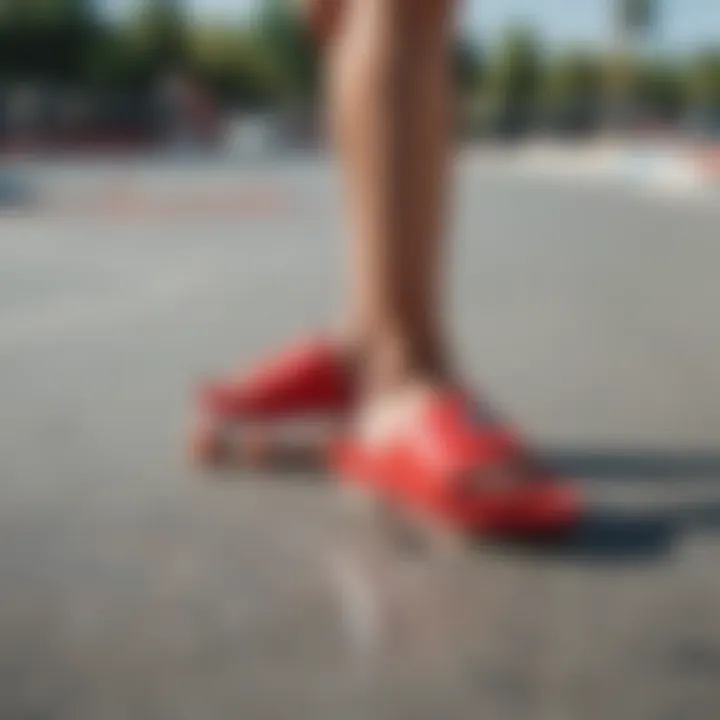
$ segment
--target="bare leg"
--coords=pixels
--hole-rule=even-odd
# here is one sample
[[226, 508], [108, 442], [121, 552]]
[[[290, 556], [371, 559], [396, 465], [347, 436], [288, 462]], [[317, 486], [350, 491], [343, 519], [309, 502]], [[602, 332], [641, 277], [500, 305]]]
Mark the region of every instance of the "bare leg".
[[[448, 246], [445, 223], [453, 100], [450, 57], [454, 0], [346, 0], [344, 12], [328, 49], [328, 65], [331, 118], [345, 176], [353, 231], [353, 328], [361, 349], [359, 366], [363, 385], [355, 432], [364, 442], [382, 441], [414, 425], [423, 406], [453, 385], [454, 378], [448, 363], [444, 330], [442, 281]], [[523, 476], [522, 460], [478, 468], [477, 479], [485, 483], [491, 478], [502, 486]]]
[[414, 373], [433, 376], [442, 371], [444, 358], [440, 324], [443, 232], [450, 113], [449, 50], [451, 0], [356, 0], [350, 4], [329, 53], [330, 93], [332, 120], [347, 179], [354, 236], [353, 290], [354, 320], [369, 355], [372, 383], [394, 382]]
[[453, 0], [353, 0], [348, 5], [328, 51], [329, 82], [332, 122], [345, 173], [354, 235], [353, 289], [354, 333], [361, 335], [369, 389], [373, 395], [399, 386], [444, 382], [446, 370], [441, 321], [441, 286], [445, 242], [443, 237], [451, 111], [449, 44]]

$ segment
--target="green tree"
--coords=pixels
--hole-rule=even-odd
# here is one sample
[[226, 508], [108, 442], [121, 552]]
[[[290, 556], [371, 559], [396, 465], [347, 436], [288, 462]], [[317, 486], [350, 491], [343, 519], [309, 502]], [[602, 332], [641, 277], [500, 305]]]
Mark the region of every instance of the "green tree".
[[500, 107], [528, 115], [533, 113], [537, 106], [543, 69], [541, 49], [536, 39], [530, 31], [521, 28], [512, 30], [505, 36], [492, 63], [491, 88], [494, 101]]
[[92, 0], [6, 0], [0, 19], [0, 75], [17, 79], [29, 79], [78, 82], [82, 80], [91, 54], [99, 45], [102, 39], [101, 29]]
[[313, 97], [317, 93], [319, 77], [319, 67], [316, 46], [307, 26], [297, 11], [296, 4], [292, 5], [285, 0], [264, 0], [260, 14], [258, 25], [258, 38], [263, 44], [275, 68], [286, 98], [295, 101]]
[[603, 93], [603, 78], [602, 63], [598, 57], [584, 50], [575, 50], [566, 53], [548, 63], [542, 79], [542, 92], [541, 103], [546, 122], [557, 129], [569, 131], [589, 129], [594, 126], [599, 119]]
[[720, 111], [720, 49], [707, 49], [698, 53], [691, 63], [689, 71], [688, 84], [690, 99], [694, 108], [703, 111]]
[[486, 78], [486, 68], [483, 55], [479, 47], [469, 38], [460, 38], [454, 46], [453, 53], [454, 72], [460, 93], [463, 98], [477, 96], [481, 91]]
[[586, 51], [572, 51], [563, 55], [548, 66], [543, 82], [543, 98], [545, 105], [551, 109], [560, 110], [579, 107], [596, 109], [601, 102], [602, 90], [602, 65], [599, 58]]
[[637, 70], [634, 88], [634, 93], [637, 103], [644, 112], [659, 120], [672, 121], [679, 119], [687, 105], [688, 95], [688, 89], [681, 66], [676, 62], [660, 59], [654, 59], [641, 65]]
[[188, 23], [183, 0], [147, 0], [147, 5], [141, 21], [148, 45], [148, 50], [153, 63], [158, 67], [170, 67], [181, 66], [187, 62]]
[[184, 0], [147, 0], [140, 13], [121, 25], [107, 31], [102, 47], [94, 52], [90, 75], [94, 83], [129, 89], [150, 86], [162, 73], [188, 70], [190, 63], [191, 30], [185, 10]]
[[193, 67], [201, 77], [215, 89], [225, 100], [237, 105], [250, 106], [260, 106], [279, 103], [285, 91], [284, 76], [269, 48], [252, 30], [240, 27], [205, 27], [197, 30], [193, 35], [191, 49]]

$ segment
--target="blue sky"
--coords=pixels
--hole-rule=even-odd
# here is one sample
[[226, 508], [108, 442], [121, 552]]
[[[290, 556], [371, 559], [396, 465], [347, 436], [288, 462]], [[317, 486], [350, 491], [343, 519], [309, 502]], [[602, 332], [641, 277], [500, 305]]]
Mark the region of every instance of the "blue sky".
[[[606, 42], [610, 38], [612, 25], [611, 0], [464, 0], [467, 23], [473, 32], [481, 36], [494, 37], [507, 25], [527, 21], [552, 45], [562, 45]], [[662, 25], [657, 31], [654, 43], [675, 50], [691, 50], [698, 45], [714, 41], [720, 43], [720, 0], [660, 0], [663, 14]], [[263, 0], [187, 0], [193, 10], [198, 16], [232, 18], [249, 12]], [[138, 5], [142, 0], [98, 0], [114, 11]]]

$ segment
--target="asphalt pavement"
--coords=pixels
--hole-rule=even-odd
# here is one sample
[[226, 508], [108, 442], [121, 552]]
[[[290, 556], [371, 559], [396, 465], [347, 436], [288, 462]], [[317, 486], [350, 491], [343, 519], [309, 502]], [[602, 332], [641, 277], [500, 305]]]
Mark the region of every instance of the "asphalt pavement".
[[279, 158], [247, 164], [190, 162], [55, 163], [25, 169], [39, 205], [2, 209], [0, 230], [0, 717], [9, 720], [285, 720], [494, 720], [705, 720], [720, 716], [720, 307], [718, 211], [584, 183], [527, 177], [475, 155], [460, 165], [452, 228], [455, 243], [450, 310], [461, 364], [470, 380], [519, 424], [558, 469], [578, 478], [590, 500], [591, 516], [567, 543], [542, 548], [487, 545], [451, 558], [402, 553], [373, 525], [349, 524], [331, 480], [314, 471], [269, 475], [239, 470], [214, 481], [187, 467], [182, 447], [192, 387], [201, 377], [245, 363], [288, 337], [335, 321], [342, 313], [346, 236], [335, 172], [325, 158]]

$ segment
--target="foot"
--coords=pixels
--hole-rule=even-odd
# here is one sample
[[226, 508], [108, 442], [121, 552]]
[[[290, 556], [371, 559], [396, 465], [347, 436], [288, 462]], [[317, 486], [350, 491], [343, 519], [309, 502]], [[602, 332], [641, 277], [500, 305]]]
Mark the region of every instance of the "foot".
[[334, 466], [344, 478], [371, 488], [401, 506], [463, 531], [519, 534], [558, 531], [573, 523], [579, 513], [579, 505], [573, 493], [537, 463], [512, 430], [500, 422], [483, 406], [471, 401], [451, 383], [416, 378], [375, 396], [363, 405], [349, 440], [339, 446], [333, 458]]
[[248, 466], [261, 465], [265, 447], [269, 441], [268, 429], [264, 425], [240, 428], [239, 424], [208, 412], [201, 410], [194, 419], [188, 439], [188, 452], [190, 461], [199, 467], [220, 469], [231, 465]]
[[278, 354], [259, 362], [254, 368], [226, 379], [209, 383], [200, 392], [198, 416], [194, 423], [189, 442], [191, 458], [199, 464], [209, 466], [221, 464], [225, 461], [230, 438], [240, 424], [247, 426], [249, 422], [265, 421], [265, 436], [259, 431], [250, 446], [267, 444], [267, 421], [277, 421], [295, 417], [332, 417], [345, 415], [353, 405], [355, 393], [355, 379], [353, 355], [349, 345], [338, 340], [314, 338], [295, 343]]

